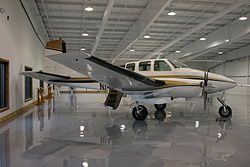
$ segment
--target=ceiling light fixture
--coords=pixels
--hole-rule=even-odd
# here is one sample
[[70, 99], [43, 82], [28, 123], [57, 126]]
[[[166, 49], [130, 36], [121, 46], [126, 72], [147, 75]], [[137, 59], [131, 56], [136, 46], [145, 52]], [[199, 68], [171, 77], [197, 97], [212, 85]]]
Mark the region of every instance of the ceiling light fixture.
[[131, 52], [132, 52], [136, 51], [133, 49], [128, 50]]
[[84, 31], [82, 34], [82, 36], [88, 36], [89, 34], [88, 35], [87, 31]]
[[82, 51], [83, 51], [87, 50], [84, 48], [79, 49]]
[[91, 1], [89, 0], [86, 2], [86, 6], [84, 10], [90, 12], [94, 10], [94, 9], [91, 4]]
[[176, 15], [176, 12], [173, 11], [173, 5], [171, 3], [170, 9], [168, 13], [169, 16], [173, 16]]
[[173, 11], [172, 11], [168, 12], [169, 17], [170, 16], [173, 16], [177, 14]]
[[217, 53], [220, 55], [224, 53], [221, 51]]
[[241, 15], [239, 18], [240, 21], [244, 21], [248, 19], [245, 12], [243, 11], [245, 10], [242, 10]]
[[205, 41], [207, 39], [205, 37], [201, 37], [200, 39], [201, 41]]
[[149, 39], [150, 37], [149, 33], [148, 33], [144, 35], [144, 38]]
[[239, 17], [239, 20], [244, 21], [248, 19], [247, 16], [243, 16]]
[[179, 50], [174, 51], [177, 53], [178, 53], [182, 52]]

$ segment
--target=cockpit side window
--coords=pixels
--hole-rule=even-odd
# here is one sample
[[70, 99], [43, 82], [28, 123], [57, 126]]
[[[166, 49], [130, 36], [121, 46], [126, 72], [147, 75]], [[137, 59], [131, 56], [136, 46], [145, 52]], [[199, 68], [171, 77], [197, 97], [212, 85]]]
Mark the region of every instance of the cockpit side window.
[[140, 62], [139, 65], [139, 71], [150, 71], [151, 65], [151, 61], [143, 61], [145, 62]]
[[154, 63], [154, 71], [171, 71], [171, 68], [165, 61], [161, 60], [156, 60]]
[[126, 65], [126, 69], [130, 70], [131, 71], [135, 71], [135, 63], [131, 63]]

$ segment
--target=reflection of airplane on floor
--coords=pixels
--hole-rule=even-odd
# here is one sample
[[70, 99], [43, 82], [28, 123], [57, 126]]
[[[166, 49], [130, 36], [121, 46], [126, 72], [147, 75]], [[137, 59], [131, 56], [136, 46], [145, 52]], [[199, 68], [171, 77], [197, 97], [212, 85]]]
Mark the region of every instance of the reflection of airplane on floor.
[[[53, 84], [70, 86], [73, 87], [84, 87], [84, 84], [95, 82], [97, 81], [109, 87], [110, 91], [104, 104], [106, 106], [112, 109], [116, 109], [119, 105], [122, 95], [127, 94], [132, 95], [135, 104], [132, 112], [133, 116], [136, 120], [145, 120], [149, 113], [144, 105], [138, 105], [138, 102], [144, 102], [154, 104], [157, 110], [155, 113], [155, 117], [161, 117], [167, 114], [163, 111], [167, 103], [177, 98], [191, 98], [204, 97], [204, 108], [206, 111], [207, 96], [208, 94], [220, 92], [237, 86], [233, 80], [221, 75], [188, 68], [180, 62], [164, 59], [153, 59], [127, 63], [125, 66], [126, 69], [116, 66], [84, 52], [78, 52], [66, 53], [48, 56], [49, 58], [74, 70], [90, 77], [91, 78], [75, 79], [70, 77], [64, 76], [41, 72], [22, 72], [23, 75], [36, 78]], [[222, 117], [231, 117], [232, 112], [230, 108], [222, 98], [217, 98], [222, 105], [219, 109], [219, 115]]]

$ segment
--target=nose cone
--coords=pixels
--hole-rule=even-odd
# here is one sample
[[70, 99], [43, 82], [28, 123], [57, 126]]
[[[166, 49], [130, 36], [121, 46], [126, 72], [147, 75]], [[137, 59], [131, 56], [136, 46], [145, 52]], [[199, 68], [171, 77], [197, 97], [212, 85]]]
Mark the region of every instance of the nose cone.
[[237, 83], [233, 80], [231, 78], [225, 77], [227, 82], [229, 83], [228, 88], [229, 89], [233, 88], [237, 86]]
[[235, 81], [230, 78], [226, 77], [222, 75], [211, 73], [209, 73], [208, 76], [211, 80], [209, 81], [212, 82], [214, 86], [214, 90], [211, 92], [217, 92], [227, 90], [235, 87], [238, 84]]
[[224, 90], [231, 89], [235, 87], [236, 85], [237, 87], [237, 83], [233, 80], [230, 78], [226, 77], [222, 75], [218, 75], [220, 79], [222, 82], [222, 84], [220, 85], [223, 91]]

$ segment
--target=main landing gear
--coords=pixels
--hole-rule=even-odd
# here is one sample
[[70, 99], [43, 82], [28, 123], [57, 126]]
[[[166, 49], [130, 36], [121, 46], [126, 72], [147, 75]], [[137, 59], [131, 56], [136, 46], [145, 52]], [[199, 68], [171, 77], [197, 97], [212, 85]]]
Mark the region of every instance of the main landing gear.
[[158, 110], [164, 110], [166, 107], [166, 103], [162, 103], [164, 104], [154, 104], [155, 108]]
[[146, 119], [148, 115], [148, 111], [145, 106], [141, 105], [137, 105], [133, 108], [132, 112], [132, 116], [133, 114], [134, 119], [139, 120], [141, 121]]
[[219, 112], [219, 115], [223, 118], [231, 118], [232, 114], [232, 109], [225, 103], [225, 99], [224, 99], [217, 97], [217, 99], [222, 105], [219, 109], [218, 114]]
[[[133, 118], [136, 120], [138, 120], [142, 121], [146, 119], [148, 115], [148, 111], [145, 106], [141, 105], [139, 105], [136, 103], [137, 104], [133, 107], [132, 112]], [[158, 111], [155, 111], [154, 115], [156, 119], [160, 120], [164, 120], [166, 117], [166, 112], [164, 110], [166, 107], [166, 103], [162, 104], [156, 104], [154, 105], [157, 110]]]

